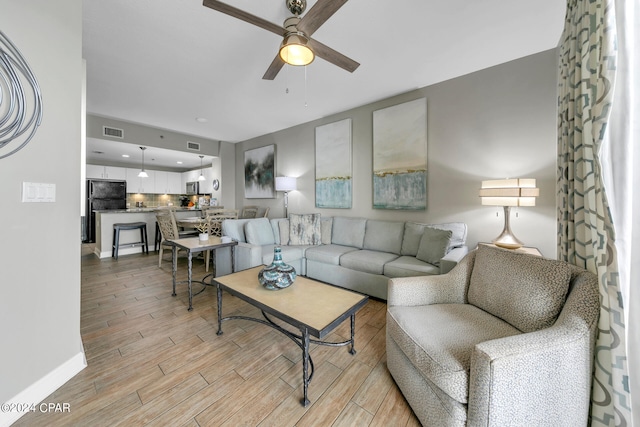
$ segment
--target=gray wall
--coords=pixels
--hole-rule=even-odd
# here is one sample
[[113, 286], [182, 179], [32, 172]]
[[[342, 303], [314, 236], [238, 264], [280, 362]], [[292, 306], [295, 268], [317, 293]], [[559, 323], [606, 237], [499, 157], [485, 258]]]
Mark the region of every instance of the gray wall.
[[[195, 153], [211, 156], [218, 156], [220, 142], [196, 136], [184, 134], [169, 130], [161, 129], [134, 123], [89, 114], [86, 118], [87, 120], [87, 137], [124, 143], [130, 143], [136, 145], [142, 145], [173, 150], [194, 153], [194, 151], [187, 148], [187, 142], [195, 142], [200, 144], [200, 151]], [[123, 139], [104, 136], [103, 131], [104, 126], [122, 129], [124, 137]]]
[[[80, 336], [80, 166], [81, 106], [83, 73], [81, 37], [82, 31], [82, 0], [32, 0], [26, 1], [0, 0], [0, 29], [12, 40], [30, 65], [42, 89], [43, 101], [43, 121], [31, 142], [18, 153], [0, 160], [0, 199], [3, 203], [0, 212], [0, 273], [0, 323], [2, 327], [2, 350], [0, 354], [0, 402], [6, 402], [73, 358], [77, 359], [83, 352]], [[21, 203], [22, 182], [56, 183], [56, 203]]]
[[[522, 208], [512, 212], [511, 224], [514, 234], [528, 245], [539, 248], [546, 257], [556, 258], [555, 183], [556, 134], [556, 52], [550, 50], [387, 99], [315, 121], [239, 143], [236, 148], [236, 199], [239, 205], [259, 205], [271, 207], [270, 217], [284, 216], [282, 193], [275, 199], [244, 199], [243, 154], [245, 150], [272, 144], [276, 144], [276, 176], [298, 176], [298, 191], [289, 194], [289, 213], [318, 212], [328, 216], [339, 215], [427, 222], [464, 221], [469, 227], [468, 243], [472, 248], [479, 242], [489, 242], [501, 233], [504, 222], [501, 208], [482, 206], [477, 194], [482, 180], [506, 178], [536, 178], [540, 193], [536, 207]], [[372, 113], [376, 110], [423, 97], [427, 97], [428, 113], [428, 205], [425, 211], [397, 211], [372, 209]], [[314, 134], [316, 126], [344, 119], [352, 118], [353, 164], [353, 209], [315, 209]]]

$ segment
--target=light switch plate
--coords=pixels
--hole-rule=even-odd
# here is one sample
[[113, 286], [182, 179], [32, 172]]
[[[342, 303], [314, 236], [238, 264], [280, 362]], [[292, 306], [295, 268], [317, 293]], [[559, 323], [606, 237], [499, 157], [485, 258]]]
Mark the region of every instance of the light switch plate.
[[56, 184], [46, 183], [42, 183], [22, 182], [22, 203], [50, 203], [55, 202], [56, 190]]

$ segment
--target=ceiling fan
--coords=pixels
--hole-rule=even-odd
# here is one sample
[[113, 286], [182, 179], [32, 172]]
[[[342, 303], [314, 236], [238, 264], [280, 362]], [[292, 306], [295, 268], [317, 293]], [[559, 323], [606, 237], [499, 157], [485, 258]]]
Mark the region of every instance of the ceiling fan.
[[[312, 61], [315, 55], [349, 72], [355, 71], [360, 64], [325, 45], [311, 38], [311, 35], [341, 7], [345, 4], [347, 0], [318, 0], [310, 10], [300, 19], [300, 15], [306, 10], [306, 0], [286, 0], [286, 6], [294, 16], [287, 18], [282, 27], [261, 18], [217, 0], [204, 0], [202, 5], [252, 24], [281, 36], [283, 40], [280, 51], [276, 56], [264, 74], [263, 79], [273, 80], [286, 62], [292, 65], [306, 65]], [[289, 47], [294, 51], [288, 57]], [[302, 55], [293, 57], [297, 53]]]

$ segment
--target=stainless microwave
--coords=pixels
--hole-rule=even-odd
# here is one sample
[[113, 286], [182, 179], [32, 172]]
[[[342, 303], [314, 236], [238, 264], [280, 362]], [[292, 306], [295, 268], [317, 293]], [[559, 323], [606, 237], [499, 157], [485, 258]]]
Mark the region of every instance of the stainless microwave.
[[200, 182], [197, 181], [193, 182], [187, 182], [186, 185], [186, 194], [191, 195], [195, 195], [200, 194], [199, 191], [199, 183]]

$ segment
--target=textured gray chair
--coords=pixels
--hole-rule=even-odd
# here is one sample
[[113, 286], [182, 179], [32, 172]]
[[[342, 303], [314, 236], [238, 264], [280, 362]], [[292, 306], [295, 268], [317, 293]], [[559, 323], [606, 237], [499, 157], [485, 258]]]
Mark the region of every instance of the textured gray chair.
[[595, 337], [599, 312], [598, 282], [595, 275], [566, 263], [480, 244], [478, 249], [468, 254], [455, 268], [445, 275], [389, 279], [386, 350], [388, 369], [423, 426], [585, 426], [588, 418]]

